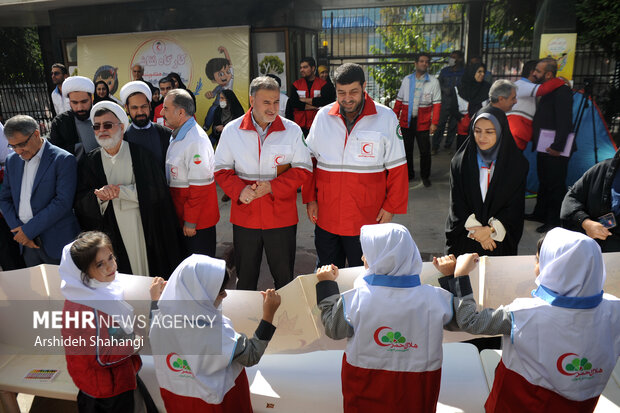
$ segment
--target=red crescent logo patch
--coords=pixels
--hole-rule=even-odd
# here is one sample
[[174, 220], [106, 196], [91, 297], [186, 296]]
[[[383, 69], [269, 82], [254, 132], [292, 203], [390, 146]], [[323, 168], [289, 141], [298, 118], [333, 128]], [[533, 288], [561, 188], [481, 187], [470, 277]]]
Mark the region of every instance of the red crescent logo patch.
[[390, 345], [389, 343], [387, 344], [382, 343], [379, 338], [379, 335], [382, 330], [387, 329], [391, 329], [391, 328], [386, 326], [382, 326], [377, 329], [374, 334], [374, 340], [379, 346], [386, 347]]

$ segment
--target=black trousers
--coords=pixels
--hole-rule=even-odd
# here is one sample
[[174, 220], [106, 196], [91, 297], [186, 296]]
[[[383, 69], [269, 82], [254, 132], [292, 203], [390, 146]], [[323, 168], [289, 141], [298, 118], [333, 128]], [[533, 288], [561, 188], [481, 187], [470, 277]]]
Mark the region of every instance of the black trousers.
[[560, 213], [561, 205], [567, 190], [566, 186], [567, 170], [569, 158], [560, 156], [556, 157], [539, 152], [537, 155], [537, 171], [539, 183], [539, 187], [537, 197], [537, 202], [533, 214], [549, 225], [561, 226]]
[[296, 246], [296, 225], [286, 227], [262, 230], [246, 228], [241, 226], [233, 225], [233, 234], [234, 256], [238, 279], [236, 289], [241, 290], [256, 290], [260, 273], [263, 249], [267, 258], [268, 265], [277, 290], [293, 280]]
[[450, 148], [457, 133], [457, 126], [458, 122], [455, 117], [450, 115], [450, 100], [442, 100], [440, 112], [440, 116], [437, 129], [432, 138], [432, 149], [438, 150], [446, 128], [446, 124], [448, 125], [445, 143], [444, 144], [444, 148], [446, 149]]
[[216, 249], [216, 226], [212, 226], [204, 229], [196, 230], [196, 234], [192, 237], [184, 237], [187, 250], [189, 254], [198, 254], [207, 255], [211, 257], [215, 257]]
[[429, 131], [416, 131], [417, 118], [412, 118], [410, 125], [413, 125], [409, 128], [401, 128], [403, 136], [408, 169], [408, 174], [410, 179], [415, 176], [413, 157], [413, 149], [414, 141], [417, 140], [417, 143], [420, 154], [420, 174], [422, 179], [427, 179], [430, 177], [431, 165], [431, 151]]
[[97, 413], [120, 412], [125, 412], [130, 413], [134, 412], [134, 391], [131, 390], [109, 398], [94, 398], [84, 393], [80, 390], [77, 396], [78, 411], [81, 413]]
[[325, 230], [316, 225], [315, 228], [315, 243], [318, 259], [317, 267], [325, 265], [333, 264], [340, 268], [344, 268], [346, 262], [348, 267], [362, 266], [363, 262], [361, 258], [363, 255], [359, 236], [344, 236], [332, 233]]
[[25, 268], [25, 263], [20, 252], [19, 244], [13, 240], [13, 235], [4, 218], [0, 215], [0, 266], [3, 271], [7, 271]]

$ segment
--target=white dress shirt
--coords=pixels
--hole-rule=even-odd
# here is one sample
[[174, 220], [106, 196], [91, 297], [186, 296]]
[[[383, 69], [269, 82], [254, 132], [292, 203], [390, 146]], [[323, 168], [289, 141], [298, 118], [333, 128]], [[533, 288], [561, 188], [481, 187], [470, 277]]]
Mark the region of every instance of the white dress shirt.
[[33, 214], [30, 201], [33, 189], [34, 180], [39, 167], [44, 145], [42, 145], [38, 152], [29, 160], [25, 162], [20, 195], [19, 210], [19, 218], [24, 225], [33, 218]]

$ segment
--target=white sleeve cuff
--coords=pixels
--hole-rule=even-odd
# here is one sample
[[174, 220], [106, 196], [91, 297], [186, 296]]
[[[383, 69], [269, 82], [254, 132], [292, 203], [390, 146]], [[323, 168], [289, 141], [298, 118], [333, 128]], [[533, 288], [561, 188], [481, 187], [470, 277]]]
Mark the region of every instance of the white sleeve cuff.
[[488, 223], [495, 231], [491, 235], [491, 239], [498, 242], [502, 242], [504, 239], [506, 234], [506, 230], [502, 223], [497, 219], [491, 217], [488, 222]]
[[465, 225], [465, 229], [467, 229], [468, 230], [468, 238], [472, 238], [474, 231], [469, 231], [470, 230], [468, 229], [473, 227], [482, 226], [482, 224], [476, 219], [475, 214], [472, 213], [468, 218], [466, 221]]

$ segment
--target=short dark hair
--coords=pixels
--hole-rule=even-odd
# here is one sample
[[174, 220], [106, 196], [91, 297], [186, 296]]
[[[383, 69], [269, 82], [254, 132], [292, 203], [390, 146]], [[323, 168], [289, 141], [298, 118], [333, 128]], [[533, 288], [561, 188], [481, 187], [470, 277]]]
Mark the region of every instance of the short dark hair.
[[426, 52], [421, 52], [417, 54], [415, 58], [415, 61], [418, 62], [420, 58], [421, 57], [425, 56], [428, 57], [430, 63], [431, 56], [430, 53]]
[[281, 80], [277, 75], [270, 73], [269, 72], [266, 76], [273, 78], [278, 84], [280, 88], [281, 86]]
[[184, 110], [187, 116], [194, 116], [196, 109], [194, 101], [188, 91], [184, 89], [172, 89], [165, 97], [171, 99], [171, 103], [176, 107]]
[[169, 77], [167, 76], [159, 80], [158, 84], [167, 83], [171, 83], [172, 86], [174, 84], [172, 79]]
[[521, 77], [526, 78], [530, 75], [532, 71], [534, 71], [536, 66], [538, 62], [538, 60], [529, 60], [524, 63], [523, 69], [522, 67]]
[[464, 59], [464, 55], [463, 51], [459, 50], [457, 50], [452, 52], [449, 54], [454, 54], [458, 55], [461, 59]]
[[64, 75], [68, 74], [68, 70], [67, 70], [66, 66], [60, 63], [55, 63], [50, 67], [52, 68], [56, 68], [60, 69], [63, 75]]
[[18, 132], [24, 136], [28, 136], [34, 133], [35, 130], [39, 130], [39, 125], [37, 121], [33, 118], [27, 115], [15, 115], [6, 122], [4, 126], [4, 133], [8, 138], [12, 138], [15, 132]]
[[537, 248], [536, 255], [539, 256], [540, 256], [541, 249], [547, 233], [545, 233], [538, 239], [537, 244]]
[[537, 63], [544, 63], [545, 65], [545, 72], [551, 72], [555, 78], [556, 74], [557, 76], [558, 67], [556, 59], [549, 57], [547, 57], [542, 59]]
[[230, 279], [230, 276], [228, 268], [225, 267], [224, 277], [223, 280], [219, 293], [222, 293], [225, 289]]
[[306, 56], [301, 59], [300, 64], [305, 62], [309, 64], [310, 67], [316, 67], [316, 62], [314, 58], [310, 56]]
[[88, 273], [89, 268], [96, 259], [97, 252], [101, 248], [108, 247], [113, 255], [114, 253], [113, 247], [110, 239], [105, 233], [97, 231], [90, 231], [79, 234], [70, 248], [70, 254], [73, 261], [81, 273], [81, 279], [84, 284], [88, 285], [90, 277]]
[[231, 64], [226, 58], [211, 58], [206, 64], [205, 69], [205, 73], [209, 80], [215, 80], [214, 74], [226, 66]]
[[353, 63], [346, 63], [336, 68], [334, 75], [334, 84], [347, 85], [358, 81], [362, 86], [365, 82], [365, 77], [364, 72], [362, 68], [359, 64]]

